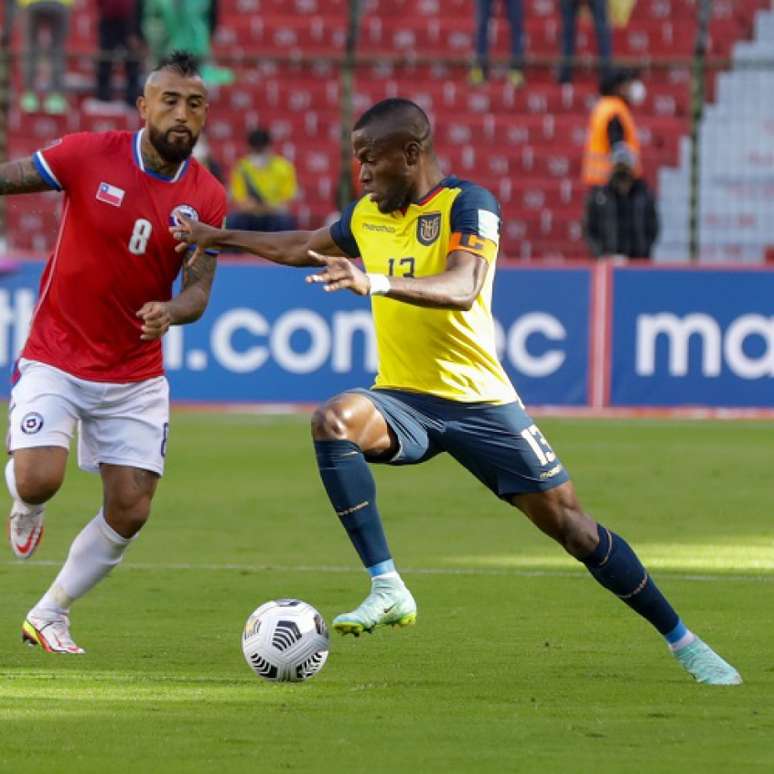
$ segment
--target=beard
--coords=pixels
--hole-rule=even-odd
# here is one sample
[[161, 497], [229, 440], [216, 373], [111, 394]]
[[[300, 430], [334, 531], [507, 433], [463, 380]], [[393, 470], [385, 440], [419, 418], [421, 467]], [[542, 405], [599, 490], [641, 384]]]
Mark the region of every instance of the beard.
[[394, 187], [377, 200], [377, 208], [384, 214], [389, 214], [403, 208], [409, 204], [411, 200], [410, 191], [410, 185], [406, 183]]
[[189, 158], [198, 139], [198, 135], [194, 135], [189, 131], [189, 136], [175, 135], [171, 129], [163, 133], [154, 127], [148, 125], [148, 135], [151, 143], [155, 149], [164, 160], [170, 163], [179, 163]]

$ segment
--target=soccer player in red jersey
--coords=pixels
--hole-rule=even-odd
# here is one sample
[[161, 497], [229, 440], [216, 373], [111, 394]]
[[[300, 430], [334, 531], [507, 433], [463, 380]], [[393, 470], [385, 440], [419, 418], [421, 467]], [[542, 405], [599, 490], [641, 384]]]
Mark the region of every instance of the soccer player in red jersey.
[[28, 158], [0, 165], [0, 195], [55, 190], [65, 192], [60, 230], [54, 251], [44, 270], [29, 336], [19, 359], [9, 407], [9, 461], [4, 472], [13, 501], [9, 522], [9, 539], [14, 553], [23, 560], [33, 553], [43, 533], [43, 507], [62, 485], [71, 439], [78, 424], [80, 467], [101, 474], [104, 505], [74, 540], [64, 565], [52, 585], [27, 615], [22, 628], [23, 639], [50, 652], [83, 653], [69, 635], [69, 607], [111, 571], [148, 518], [156, 485], [163, 472], [169, 425], [169, 391], [163, 368], [161, 338], [171, 326], [196, 321], [207, 307], [215, 268], [214, 256], [183, 269], [182, 288], [173, 298], [173, 283], [183, 264], [168, 229], [180, 215], [221, 226], [226, 212], [226, 195], [220, 183], [190, 156], [208, 112], [207, 92], [191, 55], [177, 51], [161, 62], [148, 78], [137, 104], [145, 126], [138, 132], [79, 133], [66, 136]]

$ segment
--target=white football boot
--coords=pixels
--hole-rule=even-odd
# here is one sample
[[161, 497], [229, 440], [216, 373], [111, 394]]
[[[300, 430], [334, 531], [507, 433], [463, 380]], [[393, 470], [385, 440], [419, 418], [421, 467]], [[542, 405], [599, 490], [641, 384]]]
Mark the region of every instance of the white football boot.
[[412, 595], [400, 579], [383, 579], [378, 577], [373, 580], [371, 594], [354, 610], [337, 616], [333, 622], [333, 628], [343, 634], [352, 634], [357, 637], [364, 632], [372, 632], [375, 627], [388, 625], [403, 627], [416, 624], [417, 607]]
[[33, 506], [14, 500], [8, 520], [8, 537], [11, 548], [15, 555], [21, 559], [27, 559], [34, 553], [41, 541], [44, 531], [44, 505]]
[[65, 614], [60, 614], [30, 611], [22, 626], [22, 641], [29, 646], [40, 645], [45, 652], [51, 653], [81, 655], [86, 652], [72, 640], [69, 629], [69, 617]]

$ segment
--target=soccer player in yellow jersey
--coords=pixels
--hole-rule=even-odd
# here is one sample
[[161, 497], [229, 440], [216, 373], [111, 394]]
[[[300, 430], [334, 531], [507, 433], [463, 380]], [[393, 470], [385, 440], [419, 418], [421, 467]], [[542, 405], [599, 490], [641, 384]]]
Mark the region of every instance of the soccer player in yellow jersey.
[[[685, 627], [626, 542], [583, 512], [564, 466], [523, 406], [496, 356], [491, 300], [500, 225], [499, 205], [492, 194], [477, 185], [441, 174], [433, 149], [429, 119], [417, 105], [404, 99], [388, 99], [373, 106], [355, 123], [352, 140], [364, 193], [333, 225], [313, 232], [258, 233], [221, 230], [188, 221], [172, 230], [182, 250], [195, 243], [194, 261], [206, 247], [237, 247], [285, 265], [323, 267], [307, 279], [329, 292], [347, 289], [361, 296], [371, 295], [380, 366], [373, 388], [347, 391], [330, 399], [313, 413], [312, 430], [320, 475], [333, 506], [371, 578], [371, 592], [357, 608], [336, 617], [332, 625], [341, 632], [357, 635], [381, 625], [408, 625], [416, 622], [416, 603], [394, 566], [377, 508], [375, 486], [368, 463], [402, 465], [419, 463], [446, 451], [498, 496], [522, 511], [535, 525], [586, 566], [594, 578], [652, 624], [663, 635], [680, 663], [700, 682], [708, 684], [739, 684], [739, 673]], [[351, 261], [360, 256], [365, 272]]]

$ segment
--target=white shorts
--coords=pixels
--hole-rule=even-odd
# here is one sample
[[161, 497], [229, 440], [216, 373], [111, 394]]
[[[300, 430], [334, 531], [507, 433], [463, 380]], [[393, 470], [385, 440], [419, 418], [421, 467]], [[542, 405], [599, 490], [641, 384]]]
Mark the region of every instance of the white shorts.
[[75, 429], [78, 424], [78, 462], [82, 470], [98, 473], [100, 463], [128, 466], [163, 474], [169, 426], [169, 385], [164, 376], [132, 383], [108, 383], [83, 380], [43, 363], [22, 359], [19, 363], [20, 378], [12, 390], [9, 404], [8, 451], [45, 446], [69, 448]]

